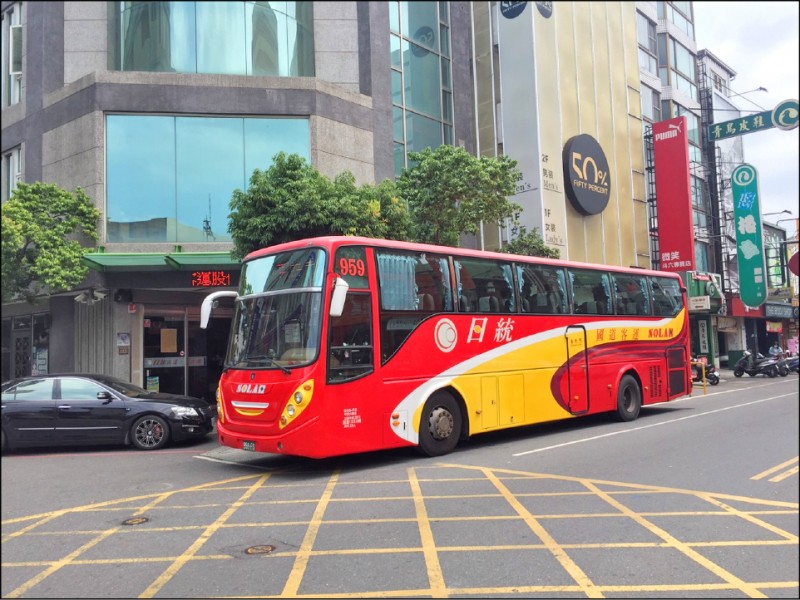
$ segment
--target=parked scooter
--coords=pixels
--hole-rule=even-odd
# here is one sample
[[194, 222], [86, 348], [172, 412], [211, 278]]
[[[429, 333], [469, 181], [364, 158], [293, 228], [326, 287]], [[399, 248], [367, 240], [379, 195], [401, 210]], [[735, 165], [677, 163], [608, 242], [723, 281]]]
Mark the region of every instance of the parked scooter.
[[796, 355], [786, 359], [788, 360], [787, 365], [790, 372], [800, 373], [798, 366], [800, 362], [800, 356]]
[[778, 370], [778, 374], [783, 377], [787, 377], [790, 372], [789, 362], [791, 361], [791, 357], [784, 353], [777, 357], [778, 359], [777, 366]]
[[768, 358], [759, 353], [753, 358], [751, 351], [745, 350], [744, 354], [739, 360], [734, 367], [733, 373], [735, 377], [741, 377], [745, 373], [752, 377], [761, 374], [773, 378], [779, 375], [776, 357]]
[[[713, 386], [717, 385], [720, 381], [718, 372], [713, 364], [705, 364], [705, 378], [708, 383]], [[702, 383], [703, 370], [700, 365], [692, 365], [692, 381], [698, 383]], [[692, 360], [697, 362], [697, 358], [693, 356]]]

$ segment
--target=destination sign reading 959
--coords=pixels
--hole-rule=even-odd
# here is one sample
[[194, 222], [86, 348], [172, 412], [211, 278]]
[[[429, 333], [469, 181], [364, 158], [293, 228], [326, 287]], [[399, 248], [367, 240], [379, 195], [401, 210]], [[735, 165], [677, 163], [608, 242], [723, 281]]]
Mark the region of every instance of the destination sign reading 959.
[[345, 279], [345, 280], [351, 288], [368, 288], [368, 268], [364, 248], [360, 246], [347, 246], [338, 248], [335, 256], [333, 268], [335, 273]]

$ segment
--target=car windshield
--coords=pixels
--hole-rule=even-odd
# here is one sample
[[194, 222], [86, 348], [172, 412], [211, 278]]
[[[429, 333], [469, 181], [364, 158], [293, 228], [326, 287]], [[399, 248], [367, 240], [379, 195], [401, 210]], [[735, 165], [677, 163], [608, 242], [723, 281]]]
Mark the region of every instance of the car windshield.
[[246, 262], [243, 268], [240, 288], [232, 324], [232, 330], [226, 360], [226, 368], [279, 368], [287, 371], [290, 366], [308, 364], [316, 358], [320, 344], [322, 288], [324, 277], [324, 254], [321, 249], [305, 249], [264, 257]]

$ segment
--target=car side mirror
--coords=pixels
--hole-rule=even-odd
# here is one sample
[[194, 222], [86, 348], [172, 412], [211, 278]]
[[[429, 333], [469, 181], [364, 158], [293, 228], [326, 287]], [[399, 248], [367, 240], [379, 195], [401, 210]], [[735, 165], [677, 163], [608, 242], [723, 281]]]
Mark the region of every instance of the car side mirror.
[[114, 398], [113, 397], [111, 393], [107, 391], [101, 391], [97, 393], [97, 399], [101, 400], [110, 401]]

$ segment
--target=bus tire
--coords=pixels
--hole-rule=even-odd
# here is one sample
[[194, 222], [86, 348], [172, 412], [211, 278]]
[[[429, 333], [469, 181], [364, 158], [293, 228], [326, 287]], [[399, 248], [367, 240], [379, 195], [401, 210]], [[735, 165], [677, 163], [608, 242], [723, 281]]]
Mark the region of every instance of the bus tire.
[[447, 454], [453, 451], [457, 444], [460, 436], [463, 418], [459, 404], [448, 392], [437, 392], [427, 400], [424, 407], [420, 424], [418, 449], [424, 455], [432, 457]]
[[642, 404], [642, 399], [641, 390], [635, 378], [629, 374], [622, 377], [618, 390], [617, 409], [617, 416], [621, 421], [626, 422], [635, 420], [639, 415]]

